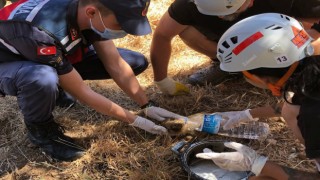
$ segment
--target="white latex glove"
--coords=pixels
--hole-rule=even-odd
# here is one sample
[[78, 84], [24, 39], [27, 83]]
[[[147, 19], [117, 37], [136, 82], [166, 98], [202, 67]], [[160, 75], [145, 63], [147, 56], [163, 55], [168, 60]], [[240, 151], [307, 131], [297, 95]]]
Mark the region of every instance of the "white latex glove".
[[258, 155], [254, 150], [242, 144], [234, 142], [227, 142], [223, 144], [225, 145], [225, 146], [230, 148], [236, 150], [236, 152], [228, 152], [218, 153], [214, 152], [207, 148], [203, 149], [204, 153], [200, 153], [196, 154], [196, 157], [205, 159], [209, 159], [213, 160], [214, 163], [221, 168], [224, 169], [231, 171], [250, 171], [254, 173], [257, 177], [260, 173], [266, 162], [268, 158], [263, 156]]
[[167, 134], [167, 129], [161, 126], [157, 125], [151, 121], [142, 117], [138, 116], [133, 123], [129, 124], [131, 125], [142, 129], [150, 133], [155, 134], [161, 134], [159, 135]]
[[171, 78], [168, 78], [168, 77], [160, 81], [155, 81], [155, 83], [162, 92], [171, 95], [179, 95], [186, 94], [190, 93], [189, 88], [187, 87], [183, 84], [179, 82], [175, 81]]
[[179, 115], [164, 109], [159, 107], [151, 106], [152, 107], [148, 107], [143, 110], [145, 114], [145, 115], [158, 121], [163, 121], [168, 118], [179, 119], [184, 119], [186, 122], [187, 118], [188, 117], [181, 116]]
[[215, 113], [221, 115], [223, 119], [221, 123], [221, 126], [222, 124], [224, 130], [227, 130], [235, 127], [241, 123], [246, 122], [252, 121], [256, 121], [260, 118], [253, 118], [251, 114], [250, 113], [250, 109], [248, 109], [243, 111], [239, 111], [221, 112], [220, 112]]

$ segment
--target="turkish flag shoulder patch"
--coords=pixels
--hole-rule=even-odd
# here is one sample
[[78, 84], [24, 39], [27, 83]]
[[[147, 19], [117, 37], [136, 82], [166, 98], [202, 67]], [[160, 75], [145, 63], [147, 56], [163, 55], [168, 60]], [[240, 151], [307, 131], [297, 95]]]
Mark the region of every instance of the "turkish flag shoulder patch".
[[56, 47], [54, 46], [39, 46], [41, 47], [37, 47], [37, 55], [44, 55], [42, 56], [51, 55], [55, 55], [56, 53]]

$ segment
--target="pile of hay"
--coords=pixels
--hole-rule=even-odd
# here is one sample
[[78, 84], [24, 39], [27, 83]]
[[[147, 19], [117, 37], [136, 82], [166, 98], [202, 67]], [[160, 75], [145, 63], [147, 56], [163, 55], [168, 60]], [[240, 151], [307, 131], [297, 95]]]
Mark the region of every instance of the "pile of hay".
[[[182, 171], [179, 160], [171, 151], [172, 144], [191, 137], [164, 137], [152, 135], [109, 117], [100, 114], [81, 104], [77, 104], [73, 109], [56, 109], [54, 113], [57, 121], [65, 127], [68, 135], [77, 138], [78, 142], [88, 149], [85, 156], [73, 162], [54, 162], [29, 143], [26, 137], [26, 132], [21, 114], [18, 110], [15, 97], [0, 98], [0, 179], [7, 179], [112, 179], [176, 179], [187, 179], [187, 175]], [[241, 79], [229, 80], [217, 86], [191, 87], [191, 95], [174, 97], [163, 95], [153, 84], [152, 68], [150, 66], [146, 71], [137, 77], [150, 99], [156, 100], [161, 107], [186, 116], [199, 112], [210, 112], [238, 110], [271, 104], [277, 101], [266, 91], [254, 88], [246, 83]], [[199, 139], [212, 139], [233, 140], [247, 144], [262, 154], [267, 155], [269, 159], [292, 168], [309, 171], [315, 171], [315, 166], [313, 162], [305, 157], [304, 148], [293, 136], [291, 132], [287, 129], [284, 121], [280, 118], [261, 120], [270, 124], [271, 134], [265, 141], [252, 140], [248, 141], [211, 135], [204, 135]], [[172, 56], [169, 69], [169, 75], [175, 79], [185, 83], [188, 75], [198, 69], [209, 65], [210, 60], [206, 57], [193, 51], [182, 43], [179, 38], [174, 38]], [[139, 107], [111, 80], [103, 81], [87, 81], [88, 86], [124, 107], [138, 113]], [[141, 37], [134, 37], [129, 35], [123, 39], [115, 41], [117, 46], [135, 50], [149, 56], [152, 34]], [[152, 0], [149, 10], [148, 16], [153, 29], [154, 29], [161, 16], [167, 9], [172, 0]]]

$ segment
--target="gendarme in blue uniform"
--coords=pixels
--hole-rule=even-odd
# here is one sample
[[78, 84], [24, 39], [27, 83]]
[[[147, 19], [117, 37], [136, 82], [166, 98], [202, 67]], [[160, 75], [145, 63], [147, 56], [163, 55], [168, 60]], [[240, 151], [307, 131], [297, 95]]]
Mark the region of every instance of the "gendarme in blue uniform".
[[[64, 75], [72, 71], [73, 67], [79, 72], [83, 79], [107, 79], [111, 77], [105, 69], [103, 64], [97, 56], [94, 50], [90, 45], [96, 41], [105, 40], [95, 33], [90, 29], [80, 31], [77, 22], [77, 18], [78, 0], [21, 0], [0, 10], [0, 94], [7, 95], [17, 96], [18, 103], [23, 115], [26, 123], [31, 123], [47, 121], [52, 118], [52, 112], [55, 106], [55, 101], [58, 95], [59, 75]], [[117, 48], [123, 59], [130, 65], [136, 75], [144, 71], [148, 65], [146, 59], [142, 54], [128, 50]]]

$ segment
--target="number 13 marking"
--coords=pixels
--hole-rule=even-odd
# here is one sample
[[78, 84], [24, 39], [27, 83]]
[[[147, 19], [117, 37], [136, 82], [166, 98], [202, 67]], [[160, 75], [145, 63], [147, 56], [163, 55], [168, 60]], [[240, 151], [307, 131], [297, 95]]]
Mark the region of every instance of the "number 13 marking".
[[280, 57], [276, 57], [277, 64], [287, 63], [288, 59], [286, 56], [278, 56]]

